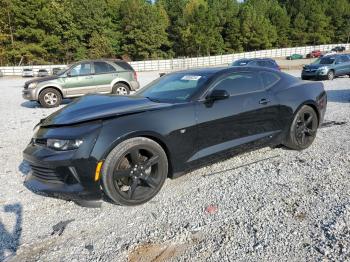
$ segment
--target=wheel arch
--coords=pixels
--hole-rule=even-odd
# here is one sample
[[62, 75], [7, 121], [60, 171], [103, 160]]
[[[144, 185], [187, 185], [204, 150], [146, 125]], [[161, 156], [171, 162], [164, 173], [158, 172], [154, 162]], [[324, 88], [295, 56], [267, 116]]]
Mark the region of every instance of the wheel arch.
[[129, 89], [131, 92], [131, 87], [130, 82], [129, 84], [126, 80], [120, 79], [118, 79], [112, 82], [112, 87], [113, 89], [115, 85], [120, 83], [126, 85]]
[[155, 142], [160, 145], [166, 154], [168, 161], [168, 177], [172, 177], [173, 167], [173, 165], [171, 159], [171, 154], [168, 146], [164, 139], [160, 134], [153, 132], [145, 131], [147, 132], [133, 132], [118, 138], [118, 139], [113, 142], [104, 153], [102, 159], [106, 159], [108, 155], [116, 146], [122, 142], [132, 138], [139, 137], [147, 138], [154, 141]]
[[295, 111], [293, 115], [293, 119], [292, 117], [293, 120], [295, 116], [303, 106], [308, 106], [310, 107], [316, 112], [318, 120], [318, 126], [320, 125], [321, 117], [321, 115], [317, 106], [316, 102], [311, 100], [307, 100], [309, 101], [306, 101], [300, 105], [299, 106]]
[[61, 89], [55, 86], [46, 86], [42, 88], [41, 88], [38, 93], [37, 98], [38, 100], [40, 96], [43, 91], [49, 88], [57, 90], [61, 95], [63, 100], [64, 96], [63, 93]]
[[336, 75], [336, 71], [335, 68], [332, 68], [328, 70], [327, 74], [328, 76], [328, 73], [332, 71], [335, 79]]

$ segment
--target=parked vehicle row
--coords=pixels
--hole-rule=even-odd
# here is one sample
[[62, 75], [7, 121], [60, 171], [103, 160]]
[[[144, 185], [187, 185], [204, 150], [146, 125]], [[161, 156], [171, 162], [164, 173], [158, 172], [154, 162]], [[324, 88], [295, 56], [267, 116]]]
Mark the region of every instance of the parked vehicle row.
[[37, 101], [44, 107], [57, 107], [64, 98], [72, 98], [82, 96], [91, 93], [98, 93], [126, 95], [133, 91], [137, 90], [139, 86], [136, 73], [132, 67], [127, 62], [120, 60], [86, 60], [71, 65], [68, 69], [58, 72], [57, 75], [34, 79], [26, 82], [24, 86], [23, 94], [23, 98], [32, 101]]
[[[22, 70], [22, 77], [35, 77], [35, 74], [33, 69], [31, 68], [26, 68]], [[45, 69], [39, 69], [36, 76], [38, 77], [42, 77], [49, 76], [50, 74], [49, 70]], [[56, 75], [60, 70], [63, 70], [60, 68], [53, 68], [52, 71], [52, 75]]]
[[304, 65], [301, 76], [302, 80], [317, 79], [324, 79], [333, 80], [336, 76], [350, 75], [350, 55], [344, 54], [338, 54], [336, 55], [331, 55], [322, 57], [318, 59], [314, 62], [309, 65]]
[[[329, 51], [326, 51], [322, 52], [319, 50], [314, 50], [310, 52], [310, 53], [306, 55], [306, 58], [317, 58], [325, 56], [332, 55], [336, 54], [340, 52], [343, 52], [347, 49], [343, 46], [337, 46]], [[299, 54], [293, 54], [289, 56], [288, 55], [286, 59], [288, 60], [292, 60], [303, 59], [304, 57], [303, 55]]]

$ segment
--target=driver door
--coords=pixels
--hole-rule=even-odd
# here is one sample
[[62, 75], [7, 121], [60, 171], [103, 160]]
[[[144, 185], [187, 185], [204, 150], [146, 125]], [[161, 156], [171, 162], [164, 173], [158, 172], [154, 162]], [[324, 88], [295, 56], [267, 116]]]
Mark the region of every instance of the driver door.
[[92, 68], [92, 64], [89, 62], [86, 62], [75, 65], [67, 74], [67, 76], [64, 80], [64, 82], [63, 86], [67, 97], [71, 97], [84, 95], [90, 93], [94, 93], [96, 90], [96, 88], [94, 80], [94, 76]]
[[245, 151], [250, 146], [258, 141], [263, 143], [270, 139], [278, 130], [279, 106], [273, 94], [265, 88], [264, 84], [258, 72], [235, 72], [227, 75], [217, 81], [213, 86], [212, 90], [225, 90], [231, 95], [227, 99], [215, 101], [209, 104], [207, 100], [200, 101], [196, 104], [197, 126], [196, 154], [192, 156], [191, 160], [196, 160], [203, 157], [233, 148], [243, 146]]

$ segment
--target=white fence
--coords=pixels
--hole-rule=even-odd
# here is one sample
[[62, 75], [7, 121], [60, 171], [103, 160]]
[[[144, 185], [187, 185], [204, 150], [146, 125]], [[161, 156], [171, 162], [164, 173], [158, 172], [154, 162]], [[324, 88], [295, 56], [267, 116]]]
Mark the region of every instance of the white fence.
[[[191, 58], [182, 58], [163, 60], [150, 60], [129, 62], [137, 72], [150, 71], [166, 71], [179, 70], [183, 69], [205, 67], [225, 65], [231, 64], [234, 61], [243, 58], [255, 58], [272, 57], [270, 58], [285, 57], [294, 54], [300, 54], [304, 56], [314, 50], [328, 51], [337, 46], [345, 46], [348, 51], [350, 48], [350, 44], [331, 44], [327, 45], [308, 46], [288, 48], [265, 50], [233, 54]], [[67, 65], [43, 65], [41, 66], [6, 67], [0, 67], [4, 75], [21, 75], [24, 68], [32, 68], [36, 74], [39, 69], [44, 68], [52, 72], [52, 68], [58, 67], [62, 68]]]
[[33, 66], [22, 66], [4, 67], [0, 67], [0, 69], [5, 76], [15, 76], [22, 75], [23, 68], [24, 69], [33, 69], [35, 75], [37, 74], [39, 69], [44, 69], [48, 70], [49, 73], [52, 74], [52, 69], [55, 68], [64, 68], [68, 65], [37, 65]]

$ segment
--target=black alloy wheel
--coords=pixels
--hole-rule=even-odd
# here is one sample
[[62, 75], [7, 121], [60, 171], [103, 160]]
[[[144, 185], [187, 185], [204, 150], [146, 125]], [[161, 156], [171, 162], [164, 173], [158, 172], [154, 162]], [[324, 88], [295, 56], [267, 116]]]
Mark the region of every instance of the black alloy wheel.
[[291, 126], [287, 139], [286, 146], [292, 149], [298, 150], [302, 150], [308, 148], [313, 142], [316, 136], [318, 127], [318, 117], [314, 109], [309, 106], [303, 106], [296, 114]]
[[168, 166], [167, 157], [161, 146], [151, 139], [141, 137], [137, 137], [125, 141], [121, 143], [111, 151], [103, 165], [102, 174], [102, 180], [104, 192], [114, 203], [127, 206], [143, 204], [155, 196], [160, 190], [164, 183], [168, 173]]

